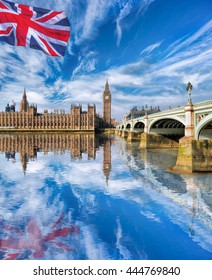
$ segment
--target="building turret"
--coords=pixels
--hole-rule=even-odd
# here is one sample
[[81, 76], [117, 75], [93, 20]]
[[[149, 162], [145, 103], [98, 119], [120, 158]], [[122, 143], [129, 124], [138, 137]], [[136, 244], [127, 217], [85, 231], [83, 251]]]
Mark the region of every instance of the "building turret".
[[9, 102], [5, 108], [5, 112], [10, 112], [10, 109]]
[[12, 100], [10, 103], [9, 102], [5, 108], [5, 112], [15, 112], [15, 105], [16, 105], [14, 101]]
[[24, 91], [22, 99], [20, 105], [20, 112], [27, 112], [29, 108], [29, 104], [27, 100], [26, 92], [25, 88]]

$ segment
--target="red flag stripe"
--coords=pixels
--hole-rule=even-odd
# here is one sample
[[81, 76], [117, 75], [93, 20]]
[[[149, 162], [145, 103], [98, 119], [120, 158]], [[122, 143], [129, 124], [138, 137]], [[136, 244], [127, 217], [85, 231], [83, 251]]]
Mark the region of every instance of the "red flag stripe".
[[5, 30], [0, 30], [0, 35], [6, 35], [10, 33], [13, 28], [14, 27], [9, 27]]
[[31, 10], [29, 6], [27, 6], [19, 4], [18, 7], [21, 11], [21, 15], [25, 16], [23, 17], [31, 18], [33, 16], [33, 12]]
[[59, 14], [61, 14], [61, 12], [57, 12], [56, 11], [52, 12], [49, 14], [45, 16], [44, 16], [41, 18], [35, 21], [38, 22], [42, 22], [42, 23], [47, 21], [52, 18], [58, 15]]
[[41, 33], [42, 33], [47, 36], [50, 37], [66, 42], [67, 42], [70, 36], [70, 31], [62, 30], [57, 30], [50, 28], [45, 27], [40, 25], [40, 24], [33, 21], [28, 18], [20, 18], [20, 16], [19, 15], [7, 13], [6, 17], [0, 17], [0, 23], [6, 23], [10, 22], [13, 23], [15, 22], [16, 23], [25, 29], [25, 27], [30, 27]]
[[8, 9], [1, 1], [0, 4], [0, 8], [3, 9]]
[[54, 51], [50, 46], [44, 39], [39, 36], [39, 38], [43, 43], [46, 47], [49, 53], [53, 56], [57, 56], [59, 55], [55, 52]]

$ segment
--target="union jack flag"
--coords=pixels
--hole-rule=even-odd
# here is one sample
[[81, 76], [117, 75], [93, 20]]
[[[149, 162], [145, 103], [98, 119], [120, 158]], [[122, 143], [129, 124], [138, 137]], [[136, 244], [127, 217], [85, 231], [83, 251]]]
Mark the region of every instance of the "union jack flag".
[[47, 54], [51, 56], [64, 56], [68, 40], [70, 36], [70, 24], [66, 15], [63, 11], [61, 12], [53, 11], [35, 7], [32, 7], [7, 1], [0, 1], [0, 41], [3, 41], [11, 45], [19, 46], [23, 46], [41, 50]]

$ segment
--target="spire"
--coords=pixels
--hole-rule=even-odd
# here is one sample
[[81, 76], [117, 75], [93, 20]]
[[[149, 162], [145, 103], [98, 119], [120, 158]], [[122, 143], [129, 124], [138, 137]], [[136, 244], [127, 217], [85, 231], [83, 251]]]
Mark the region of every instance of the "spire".
[[108, 81], [108, 77], [106, 81], [104, 93], [106, 94], [110, 94], [110, 89]]
[[24, 88], [23, 98], [27, 99], [26, 98], [26, 89]]
[[26, 175], [27, 165], [28, 161], [28, 157], [27, 153], [23, 152], [20, 153], [20, 158], [21, 162], [24, 175]]
[[29, 105], [27, 99], [26, 90], [24, 87], [24, 91], [20, 106], [20, 111], [27, 112], [29, 108]]
[[109, 174], [106, 174], [106, 184], [108, 188], [109, 177]]
[[105, 141], [103, 145], [103, 172], [105, 176], [106, 184], [108, 186], [109, 179], [111, 171], [111, 140], [109, 139], [105, 139]]
[[109, 90], [109, 86], [108, 79], [107, 77], [105, 88], [105, 90]]

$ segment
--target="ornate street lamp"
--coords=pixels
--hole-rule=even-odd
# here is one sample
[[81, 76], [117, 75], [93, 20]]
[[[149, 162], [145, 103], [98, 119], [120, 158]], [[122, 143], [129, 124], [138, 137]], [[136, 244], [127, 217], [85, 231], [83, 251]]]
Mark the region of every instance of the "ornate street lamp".
[[191, 92], [193, 88], [192, 84], [189, 82], [188, 83], [186, 89], [188, 93], [188, 104], [192, 104], [191, 93]]

